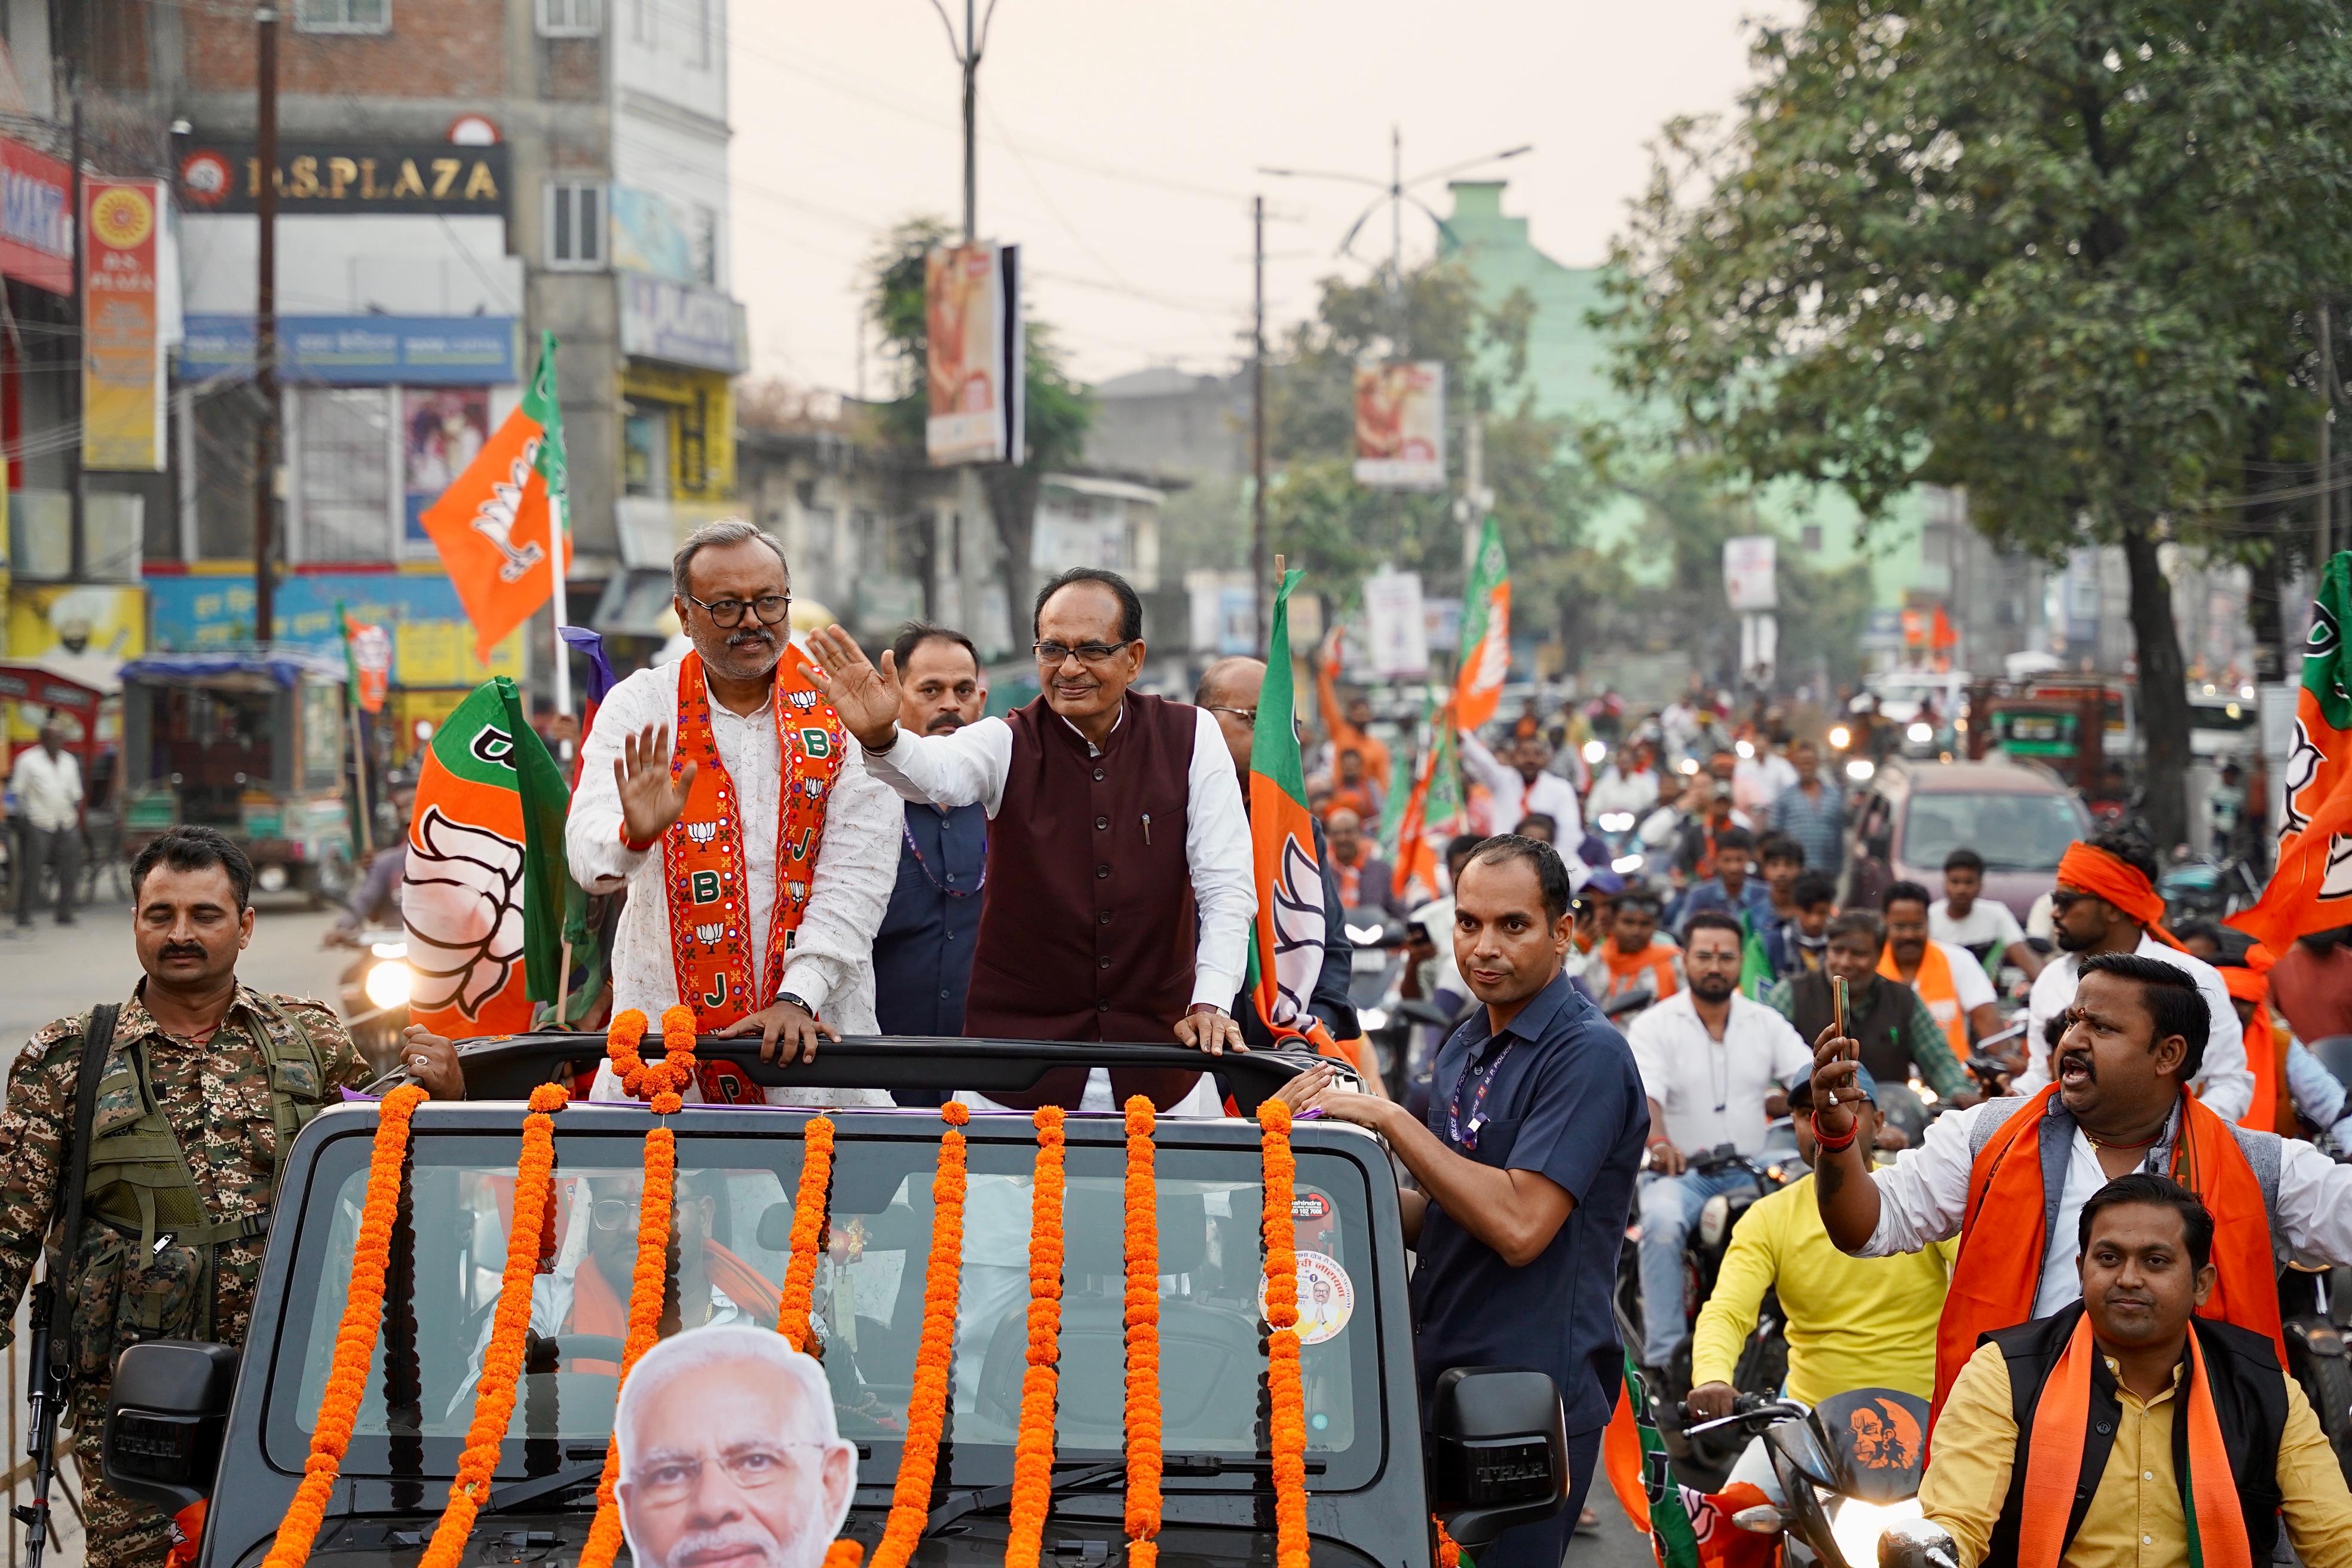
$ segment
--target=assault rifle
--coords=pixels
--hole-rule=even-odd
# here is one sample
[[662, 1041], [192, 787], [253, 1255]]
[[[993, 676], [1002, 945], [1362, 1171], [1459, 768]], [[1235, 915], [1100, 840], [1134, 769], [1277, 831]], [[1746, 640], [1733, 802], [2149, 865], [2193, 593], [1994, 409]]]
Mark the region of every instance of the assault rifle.
[[34, 1463], [32, 1502], [15, 1506], [13, 1516], [26, 1528], [27, 1568], [40, 1568], [50, 1532], [50, 1495], [56, 1479], [58, 1430], [65, 1397], [60, 1376], [51, 1359], [52, 1326], [58, 1292], [53, 1280], [45, 1278], [32, 1288], [29, 1300], [29, 1411], [31, 1426], [27, 1452]]

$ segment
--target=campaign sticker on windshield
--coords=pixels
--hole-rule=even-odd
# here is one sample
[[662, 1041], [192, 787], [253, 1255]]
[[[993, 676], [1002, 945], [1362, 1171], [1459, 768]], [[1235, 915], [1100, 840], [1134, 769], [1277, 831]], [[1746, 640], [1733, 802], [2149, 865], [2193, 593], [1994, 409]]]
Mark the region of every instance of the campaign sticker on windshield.
[[[1337, 1337], [1346, 1327], [1353, 1313], [1353, 1285], [1346, 1270], [1334, 1258], [1319, 1251], [1299, 1250], [1295, 1255], [1297, 1260], [1298, 1331], [1302, 1345], [1318, 1344]], [[1266, 1311], [1266, 1287], [1262, 1278], [1258, 1303], [1262, 1318]]]

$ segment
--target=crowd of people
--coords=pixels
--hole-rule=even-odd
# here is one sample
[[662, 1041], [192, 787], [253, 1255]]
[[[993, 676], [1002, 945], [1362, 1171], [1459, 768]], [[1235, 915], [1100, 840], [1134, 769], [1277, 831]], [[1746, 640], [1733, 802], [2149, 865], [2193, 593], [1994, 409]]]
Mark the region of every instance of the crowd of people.
[[[1875, 1385], [1928, 1399], [1949, 1419], [1921, 1499], [1973, 1562], [2033, 1548], [2037, 1562], [2178, 1561], [2190, 1538], [2267, 1548], [2283, 1530], [2307, 1563], [2352, 1563], [2352, 1496], [2312, 1450], [2312, 1409], [2280, 1365], [2277, 1251], [2352, 1263], [2352, 1173], [2305, 1138], [2345, 1124], [2346, 1093], [2304, 1043], [2352, 1031], [2352, 949], [2322, 932], [2275, 956], [2217, 930], [2168, 931], [2150, 851], [2122, 831], [2075, 843], [2054, 876], [2048, 952], [1984, 893], [1984, 859], [1954, 850], [1938, 890], [1899, 880], [1864, 908], [1842, 904], [1847, 799], [1813, 744], [1763, 720], [1745, 733], [1686, 702], [1602, 742], [1571, 711], [1557, 739], [1531, 714], [1458, 740], [1469, 821], [1436, 860], [1395, 835], [1397, 757], [1324, 659], [1304, 752], [1322, 888], [1321, 971], [1286, 1012], [1268, 1012], [1251, 973], [1257, 902], [1249, 788], [1265, 666], [1222, 659], [1184, 702], [1137, 689], [1146, 647], [1140, 599], [1114, 573], [1073, 569], [1045, 584], [1034, 609], [1038, 700], [986, 718], [986, 675], [969, 638], [947, 627], [911, 626], [876, 660], [839, 626], [794, 641], [784, 552], [756, 527], [733, 521], [698, 530], [673, 563], [677, 608], [692, 651], [615, 685], [587, 735], [565, 840], [573, 876], [613, 904], [610, 1006], [692, 1009], [704, 1035], [759, 1039], [762, 1056], [812, 1058], [845, 1034], [1181, 1044], [1200, 1067], [1068, 1068], [1020, 1094], [932, 1085], [930, 1098], [1108, 1112], [1139, 1093], [1170, 1115], [1221, 1115], [1217, 1058], [1321, 1039], [1331, 1057], [1283, 1091], [1295, 1106], [1377, 1132], [1398, 1164], [1423, 1394], [1456, 1365], [1536, 1366], [1559, 1385], [1570, 1459], [1566, 1510], [1480, 1549], [1479, 1568], [1559, 1568], [1620, 1394], [1619, 1256], [1637, 1226], [1637, 1362], [1696, 1418], [1726, 1413], [1766, 1292], [1778, 1292], [1793, 1398]], [[133, 868], [135, 946], [144, 977], [121, 1009], [59, 1020], [18, 1054], [0, 1121], [0, 1303], [12, 1309], [57, 1218], [80, 1072], [136, 1090], [91, 1131], [90, 1239], [64, 1267], [148, 1333], [241, 1339], [286, 1139], [363, 1070], [331, 1012], [236, 980], [256, 921], [245, 857], [217, 833], [183, 828], [151, 845]], [[1433, 1020], [1384, 1064], [1349, 999], [1355, 910], [1404, 924], [1401, 993]], [[1706, 1207], [1781, 1141], [1801, 1178], [1748, 1207], [1695, 1320], [1685, 1299], [1684, 1247]], [[89, 1481], [96, 1568], [161, 1563], [170, 1525]], [[79, 1324], [78, 1445], [90, 1479], [116, 1324]], [[688, 1098], [888, 1105], [883, 1090], [760, 1087], [709, 1063]], [[404, 1066], [436, 1096], [465, 1093], [450, 1042], [410, 1029]], [[187, 1213], [151, 1259], [124, 1247], [142, 1191]], [[2063, 1449], [2076, 1508], [2063, 1531], [2022, 1506]], [[2223, 1453], [2234, 1481], [2226, 1510], [2188, 1469]]]

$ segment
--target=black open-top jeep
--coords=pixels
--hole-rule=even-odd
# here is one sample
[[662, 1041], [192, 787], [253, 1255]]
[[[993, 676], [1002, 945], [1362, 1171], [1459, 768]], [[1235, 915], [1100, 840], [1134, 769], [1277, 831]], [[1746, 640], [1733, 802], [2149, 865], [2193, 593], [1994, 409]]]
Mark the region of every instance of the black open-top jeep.
[[[1451, 1374], [1427, 1422], [1417, 1394], [1397, 1193], [1381, 1145], [1355, 1128], [1310, 1120], [1294, 1131], [1310, 1532], [1318, 1568], [1430, 1568], [1436, 1511], [1466, 1544], [1557, 1510], [1567, 1481], [1559, 1395], [1542, 1375], [1495, 1368]], [[418, 1109], [384, 1315], [358, 1423], [313, 1555], [387, 1568], [415, 1563], [442, 1510], [468, 1421], [502, 1266], [529, 1089], [593, 1065], [603, 1042], [571, 1034], [468, 1042], [460, 1052], [472, 1100]], [[318, 1115], [290, 1150], [248, 1340], [242, 1352], [168, 1341], [132, 1346], [119, 1362], [107, 1441], [107, 1478], [121, 1490], [173, 1510], [209, 1499], [199, 1568], [251, 1568], [268, 1550], [302, 1471], [344, 1302], [377, 1113], [356, 1102]], [[1160, 1552], [1171, 1568], [1273, 1563], [1275, 1538], [1261, 1287], [1261, 1154], [1255, 1121], [1160, 1119], [1156, 1135], [1165, 1483]], [[614, 1413], [642, 1173], [645, 1106], [575, 1102], [554, 1117], [559, 1238], [552, 1268], [537, 1279], [521, 1395], [465, 1562], [571, 1564], [587, 1531]], [[828, 1246], [814, 1310], [841, 1435], [858, 1446], [858, 1486], [845, 1532], [870, 1545], [879, 1535], [899, 1462], [921, 1318], [941, 1122], [933, 1110], [837, 1110]], [[950, 1410], [919, 1563], [932, 1565], [1002, 1559], [1024, 1359], [1029, 1203], [1036, 1136], [1027, 1115], [978, 1112], [967, 1127], [970, 1177]], [[1045, 1542], [1049, 1557], [1093, 1565], [1123, 1558], [1122, 1121], [1074, 1112], [1066, 1121], [1066, 1260], [1055, 1485]], [[676, 1116], [679, 1195], [671, 1251], [676, 1318], [774, 1324], [810, 1110], [692, 1104]], [[736, 1061], [755, 1082], [830, 1087], [1022, 1089], [1059, 1065], [1199, 1068], [1201, 1057], [1175, 1047], [892, 1040], [829, 1044], [814, 1064], [761, 1065], [753, 1041], [702, 1041], [702, 1056]], [[1263, 1051], [1220, 1062], [1223, 1086], [1245, 1112], [1312, 1059]]]

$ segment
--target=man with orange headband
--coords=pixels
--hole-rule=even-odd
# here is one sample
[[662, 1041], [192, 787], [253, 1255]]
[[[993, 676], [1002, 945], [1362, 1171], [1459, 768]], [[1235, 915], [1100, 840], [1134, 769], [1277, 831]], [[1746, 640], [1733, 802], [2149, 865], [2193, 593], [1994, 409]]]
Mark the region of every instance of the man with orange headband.
[[2266, 994], [2274, 960], [2268, 947], [2257, 943], [2236, 961], [2217, 964], [2245, 1032], [2259, 1088], [2253, 1109], [2240, 1123], [2294, 1134], [2300, 1122], [2331, 1133], [2339, 1148], [2352, 1148], [2352, 1099], [2342, 1083], [2321, 1064], [2268, 1005]]
[[2246, 1115], [2254, 1099], [2255, 1080], [2248, 1067], [2240, 1023], [2219, 972], [2186, 952], [2163, 924], [2165, 904], [2154, 887], [2158, 869], [2153, 855], [2136, 836], [2110, 830], [2071, 845], [2061, 860], [2053, 898], [2053, 933], [2060, 951], [2038, 975], [2030, 993], [2026, 1072], [2014, 1083], [2016, 1093], [2031, 1095], [2051, 1082], [2043, 1027], [2073, 1003], [2082, 960], [2097, 953], [2136, 953], [2175, 966], [2189, 975], [2206, 1004], [2211, 1023], [2201, 1070], [2190, 1085], [2206, 1106], [2228, 1121]]

